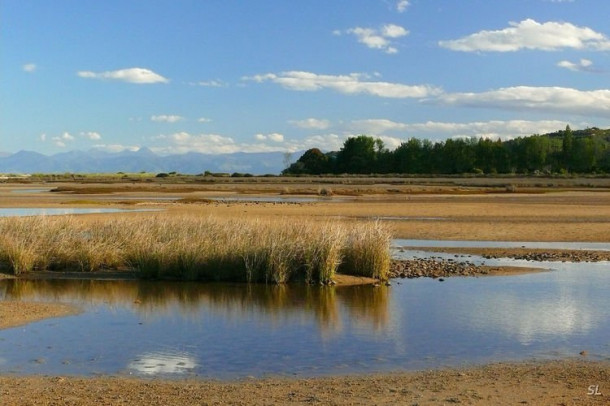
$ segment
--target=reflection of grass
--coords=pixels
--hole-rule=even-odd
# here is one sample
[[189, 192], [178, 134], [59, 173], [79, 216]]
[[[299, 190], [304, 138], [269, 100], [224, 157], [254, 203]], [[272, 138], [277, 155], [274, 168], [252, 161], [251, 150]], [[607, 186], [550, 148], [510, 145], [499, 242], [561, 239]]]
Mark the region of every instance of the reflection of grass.
[[199, 309], [203, 307], [219, 314], [251, 320], [253, 312], [259, 312], [278, 320], [283, 318], [298, 319], [300, 314], [312, 315], [324, 333], [338, 332], [342, 326], [342, 313], [341, 308], [345, 308], [356, 323], [363, 323], [375, 329], [383, 329], [389, 323], [389, 289], [366, 286], [340, 287], [316, 287], [304, 285], [221, 284], [147, 281], [85, 280], [31, 280], [11, 279], [0, 284], [0, 295], [2, 299], [26, 301], [46, 301], [88, 303], [95, 305], [101, 304], [131, 308], [143, 315], [153, 317], [160, 314], [169, 314], [177, 310], [186, 317], [191, 316], [200, 321]]
[[241, 219], [223, 220], [195, 216], [173, 217], [165, 214], [151, 217], [119, 218], [107, 220], [88, 221], [73, 217], [54, 217], [10, 218], [0, 219], [0, 263], [16, 274], [37, 269], [95, 271], [106, 269], [135, 269], [146, 278], [171, 278], [187, 280], [221, 280], [283, 283], [293, 280], [328, 283], [338, 268], [348, 274], [364, 275], [384, 279], [389, 268], [389, 233], [378, 223], [356, 224], [348, 227], [337, 223], [302, 220], [258, 220]]

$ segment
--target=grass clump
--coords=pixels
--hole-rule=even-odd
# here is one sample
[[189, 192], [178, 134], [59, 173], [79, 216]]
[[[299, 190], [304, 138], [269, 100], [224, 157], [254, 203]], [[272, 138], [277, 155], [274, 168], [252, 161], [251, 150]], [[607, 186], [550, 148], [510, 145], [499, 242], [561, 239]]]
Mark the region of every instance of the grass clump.
[[222, 220], [195, 216], [173, 217], [161, 213], [153, 216], [104, 220], [92, 220], [70, 216], [54, 217], [8, 218], [0, 219], [0, 265], [15, 274], [38, 270], [72, 270], [93, 272], [106, 269], [138, 271], [142, 278], [166, 278], [187, 280], [244, 281], [281, 284], [295, 280], [326, 284], [331, 282], [337, 270], [349, 274], [385, 279], [390, 261], [390, 235], [380, 223], [370, 223], [349, 227], [337, 222], [286, 219], [274, 220], [242, 219]]

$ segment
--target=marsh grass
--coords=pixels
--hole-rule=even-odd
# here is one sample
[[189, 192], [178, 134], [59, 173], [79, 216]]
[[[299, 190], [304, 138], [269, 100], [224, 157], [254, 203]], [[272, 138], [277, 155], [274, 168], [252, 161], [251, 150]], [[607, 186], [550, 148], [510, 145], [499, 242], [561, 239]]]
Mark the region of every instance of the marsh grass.
[[73, 270], [91, 272], [107, 269], [136, 270], [144, 278], [165, 278], [187, 280], [245, 281], [281, 284], [295, 280], [326, 284], [330, 282], [338, 268], [344, 273], [385, 279], [389, 266], [390, 256], [389, 252], [390, 238], [388, 231], [379, 223], [358, 224], [350, 226], [335, 222], [287, 219], [265, 220], [240, 219], [222, 220], [214, 217], [154, 215], [149, 217], [118, 218], [107, 220], [85, 220], [76, 216], [13, 218], [0, 219], [0, 265], [15, 274], [38, 270]]

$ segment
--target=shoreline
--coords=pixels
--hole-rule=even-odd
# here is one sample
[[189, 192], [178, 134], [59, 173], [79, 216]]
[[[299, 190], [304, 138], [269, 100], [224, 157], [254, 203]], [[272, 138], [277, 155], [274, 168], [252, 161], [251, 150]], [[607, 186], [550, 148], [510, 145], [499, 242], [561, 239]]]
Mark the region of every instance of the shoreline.
[[27, 302], [0, 300], [0, 330], [10, 328], [19, 327], [34, 322], [48, 319], [68, 316], [76, 314], [80, 311], [78, 307], [67, 304], [61, 303], [33, 302]]
[[98, 405], [232, 404], [239, 405], [300, 404], [362, 405], [373, 404], [407, 404], [411, 405], [462, 404], [476, 405], [507, 404], [557, 405], [562, 404], [599, 405], [607, 403], [610, 393], [610, 362], [565, 359], [549, 361], [530, 361], [510, 363], [496, 363], [460, 368], [377, 374], [296, 378], [275, 377], [258, 379], [243, 379], [234, 381], [149, 379], [115, 376], [93, 377], [78, 377], [20, 376], [0, 375], [3, 402], [12, 405], [45, 405], [49, 404]]

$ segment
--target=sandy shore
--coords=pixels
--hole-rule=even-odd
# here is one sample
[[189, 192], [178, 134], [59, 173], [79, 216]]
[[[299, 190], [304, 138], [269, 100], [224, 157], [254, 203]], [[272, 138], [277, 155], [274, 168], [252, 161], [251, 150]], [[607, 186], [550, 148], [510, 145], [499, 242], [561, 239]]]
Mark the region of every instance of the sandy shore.
[[531, 363], [495, 364], [470, 368], [378, 375], [294, 379], [278, 378], [229, 382], [203, 381], [175, 381], [141, 380], [117, 377], [87, 378], [61, 377], [0, 377], [0, 400], [7, 405], [233, 405], [271, 405], [294, 404], [338, 405], [443, 405], [456, 404], [479, 405], [597, 405], [608, 404], [610, 397], [610, 363], [571, 360]]
[[55, 303], [20, 302], [18, 301], [0, 301], [0, 329], [15, 327], [48, 318], [55, 317], [61, 317], [77, 313], [78, 309], [67, 304]]

